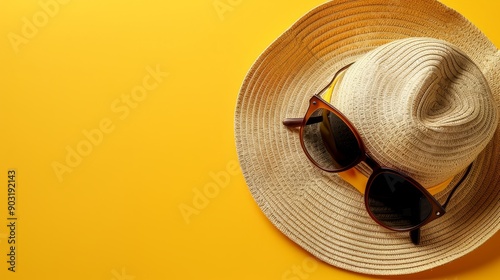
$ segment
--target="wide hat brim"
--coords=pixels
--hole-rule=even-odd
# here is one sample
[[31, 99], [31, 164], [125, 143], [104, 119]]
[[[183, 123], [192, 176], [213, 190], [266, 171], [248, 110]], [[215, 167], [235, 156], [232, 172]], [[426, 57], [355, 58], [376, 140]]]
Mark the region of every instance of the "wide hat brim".
[[[373, 221], [366, 211], [362, 195], [336, 175], [324, 172], [313, 166], [302, 151], [297, 131], [283, 126], [281, 121], [286, 117], [302, 117], [306, 111], [310, 97], [326, 85], [336, 71], [376, 47], [394, 40], [410, 37], [431, 37], [447, 41], [459, 47], [480, 67], [489, 84], [497, 107], [500, 111], [500, 52], [486, 37], [463, 16], [434, 0], [404, 1], [394, 0], [337, 0], [317, 7], [299, 20], [266, 49], [254, 64], [245, 79], [239, 94], [235, 116], [235, 134], [238, 155], [245, 179], [256, 202], [271, 222], [290, 239], [324, 262], [344, 269], [366, 274], [391, 275], [415, 273], [442, 265], [469, 253], [494, 235], [500, 227], [500, 129], [474, 163], [471, 173], [454, 195], [443, 217], [423, 227], [421, 244], [417, 246], [410, 241], [407, 233], [400, 233], [384, 229]], [[449, 193], [447, 189], [435, 196], [442, 204]]]

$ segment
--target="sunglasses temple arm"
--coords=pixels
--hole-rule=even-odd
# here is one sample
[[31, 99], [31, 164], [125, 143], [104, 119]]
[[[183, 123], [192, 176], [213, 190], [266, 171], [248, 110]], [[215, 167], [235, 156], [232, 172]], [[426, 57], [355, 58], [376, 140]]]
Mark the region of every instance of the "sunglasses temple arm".
[[[466, 171], [460, 180], [455, 186], [448, 197], [446, 201], [443, 205], [442, 207], [445, 209], [451, 198], [458, 187], [465, 179], [468, 175], [472, 167], [472, 164], [470, 164], [467, 169]], [[409, 232], [410, 237], [412, 242], [417, 246], [420, 242], [421, 232], [420, 227]]]
[[300, 127], [302, 125], [303, 119], [304, 118], [285, 118], [283, 121], [283, 125], [284, 125], [288, 127]]
[[419, 245], [420, 241], [421, 232], [420, 228], [418, 228], [413, 230], [412, 230], [409, 232], [410, 238], [414, 245]]
[[457, 183], [448, 196], [448, 197], [446, 201], [442, 206], [445, 210], [451, 198], [455, 192], [465, 179], [468, 175], [472, 167], [472, 162], [468, 167], [466, 171], [458, 183]]
[[[283, 121], [283, 125], [287, 126], [288, 127], [298, 127], [302, 126], [303, 118], [285, 118]], [[337, 72], [332, 79], [330, 83], [323, 88], [320, 92], [320, 93], [326, 90], [339, 74], [344, 71], [351, 66], [354, 62], [351, 63], [343, 67], [339, 70]], [[308, 119], [306, 125], [318, 123], [322, 121], [322, 116], [315, 116], [317, 117], [312, 117]]]
[[[283, 125], [287, 126], [288, 127], [300, 127], [302, 124], [304, 119], [302, 118], [285, 118], [283, 121]], [[323, 117], [321, 116], [316, 116], [314, 117], [310, 117], [307, 121], [306, 125], [309, 125], [321, 122], [323, 121]]]

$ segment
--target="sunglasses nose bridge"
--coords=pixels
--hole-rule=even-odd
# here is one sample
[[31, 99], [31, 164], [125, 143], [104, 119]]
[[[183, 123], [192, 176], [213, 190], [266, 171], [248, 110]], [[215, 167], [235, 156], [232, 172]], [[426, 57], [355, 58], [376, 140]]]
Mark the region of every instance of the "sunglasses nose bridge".
[[365, 152], [365, 156], [364, 161], [372, 170], [374, 173], [377, 169], [378, 171], [381, 167], [378, 163]]

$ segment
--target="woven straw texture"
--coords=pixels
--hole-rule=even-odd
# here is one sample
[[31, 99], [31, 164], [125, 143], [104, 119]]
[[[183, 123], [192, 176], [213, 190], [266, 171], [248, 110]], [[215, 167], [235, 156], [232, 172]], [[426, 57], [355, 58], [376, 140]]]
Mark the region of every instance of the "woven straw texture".
[[447, 180], [466, 168], [486, 146], [493, 136], [497, 125], [498, 117], [488, 84], [481, 71], [467, 56], [454, 46], [444, 41], [428, 38], [408, 38], [394, 41], [377, 48], [360, 58], [347, 72], [334, 95], [331, 103], [348, 117], [358, 130], [372, 158], [382, 165], [399, 171], [415, 179], [425, 187], [431, 187]]
[[[281, 36], [260, 56], [247, 74], [239, 94], [235, 117], [235, 132], [238, 155], [247, 184], [258, 205], [272, 223], [289, 238], [318, 258], [334, 266], [361, 273], [383, 275], [409, 274], [433, 268], [451, 261], [475, 249], [496, 233], [500, 226], [500, 144], [500, 130], [496, 129], [492, 139], [473, 153], [480, 152], [467, 179], [454, 195], [443, 217], [423, 227], [421, 245], [414, 246], [406, 233], [399, 233], [383, 229], [368, 216], [361, 194], [336, 175], [324, 172], [312, 165], [302, 151], [297, 131], [285, 128], [281, 122], [285, 117], [302, 117], [307, 109], [309, 98], [327, 84], [333, 73], [345, 65], [355, 61], [374, 48], [396, 40], [411, 37], [431, 37], [449, 42], [465, 53], [478, 67], [490, 88], [494, 106], [500, 111], [500, 52], [484, 35], [459, 14], [434, 0], [407, 1], [373, 0], [346, 1], [340, 0], [327, 3], [309, 12]], [[430, 158], [422, 161], [437, 165], [419, 179], [430, 179], [423, 185], [432, 185], [436, 169], [446, 168], [445, 175], [456, 174], [470, 158], [461, 158], [457, 166], [447, 167], [445, 159]], [[349, 97], [335, 101], [354, 118], [360, 112], [349, 108]], [[377, 154], [377, 159], [388, 165], [402, 159], [388, 154]], [[442, 204], [449, 193], [448, 188], [435, 196]], [[371, 147], [367, 148], [382, 151], [387, 148]], [[412, 173], [414, 168], [410, 164], [406, 172]], [[422, 154], [410, 149], [405, 150], [410, 153]], [[375, 140], [366, 139], [371, 143], [383, 143]], [[479, 78], [476, 86], [484, 86]], [[487, 116], [493, 117], [491, 112], [482, 112]], [[474, 128], [478, 131], [489, 131], [488, 129]], [[484, 132], [484, 139], [492, 136]], [[367, 123], [360, 127], [370, 127]], [[458, 180], [458, 175], [450, 185]], [[467, 130], [463, 135], [469, 137]]]

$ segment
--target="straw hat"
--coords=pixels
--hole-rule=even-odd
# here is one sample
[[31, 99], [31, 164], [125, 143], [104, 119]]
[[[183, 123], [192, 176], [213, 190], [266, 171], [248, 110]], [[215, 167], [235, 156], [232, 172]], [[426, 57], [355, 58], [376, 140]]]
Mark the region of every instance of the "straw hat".
[[[475, 27], [461, 15], [434, 0], [406, 1], [380, 0], [337, 0], [317, 7], [303, 17], [273, 43], [257, 60], [247, 75], [239, 94], [235, 118], [235, 130], [238, 155], [247, 184], [258, 205], [271, 222], [289, 238], [318, 258], [335, 266], [360, 273], [386, 275], [409, 274], [433, 268], [458, 258], [474, 250], [497, 232], [500, 227], [500, 133], [498, 118], [500, 103], [500, 51]], [[424, 226], [420, 245], [414, 245], [406, 234], [384, 229], [372, 220], [366, 210], [362, 195], [338, 174], [324, 172], [310, 162], [302, 150], [297, 130], [284, 127], [281, 120], [288, 117], [303, 117], [308, 106], [308, 100], [329, 82], [336, 71], [353, 62], [337, 86], [330, 102], [348, 117], [358, 130], [371, 156], [382, 165], [396, 169], [430, 188], [451, 178], [450, 186], [435, 194], [436, 199], [442, 203], [467, 166], [473, 161], [472, 170], [453, 196], [444, 216]]]

